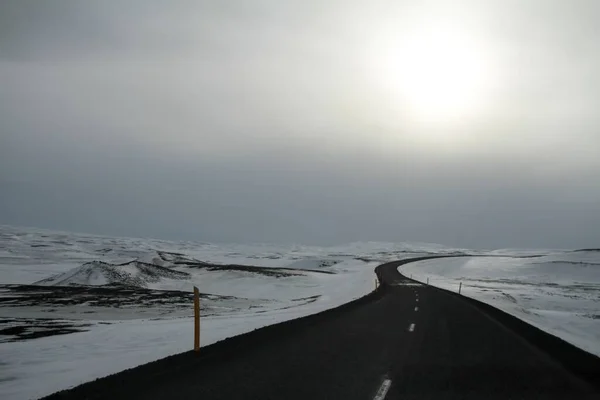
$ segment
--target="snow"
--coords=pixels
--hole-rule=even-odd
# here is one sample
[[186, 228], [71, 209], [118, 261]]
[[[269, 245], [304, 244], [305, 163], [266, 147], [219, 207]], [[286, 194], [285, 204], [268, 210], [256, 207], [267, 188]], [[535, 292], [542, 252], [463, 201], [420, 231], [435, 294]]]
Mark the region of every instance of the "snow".
[[[598, 351], [598, 301], [600, 252], [580, 252], [517, 250], [500, 250], [492, 252], [472, 252], [433, 244], [364, 242], [328, 247], [258, 244], [217, 244], [149, 239], [108, 237], [0, 225], [0, 329], [9, 326], [25, 326], [27, 331], [50, 330], [53, 323], [70, 324], [81, 332], [14, 341], [8, 335], [0, 335], [0, 398], [4, 400], [36, 398], [132, 367], [192, 349], [192, 313], [190, 295], [194, 285], [202, 292], [201, 346], [268, 325], [308, 315], [338, 306], [371, 292], [375, 285], [374, 267], [384, 262], [432, 254], [492, 254], [503, 257], [448, 259], [411, 264], [401, 267], [405, 272], [423, 280], [430, 276], [432, 284], [456, 290], [462, 280], [464, 292], [527, 320], [591, 351]], [[28, 285], [45, 280], [53, 285], [20, 291], [16, 284]], [[121, 290], [114, 287], [124, 280], [131, 285]], [[533, 258], [510, 258], [515, 255]]]
[[578, 251], [565, 251], [549, 252], [540, 257], [500, 257], [472, 257], [428, 260], [404, 265], [399, 268], [402, 273], [422, 282], [426, 282], [428, 278], [431, 285], [457, 292], [462, 281], [462, 294], [487, 303], [593, 354], [600, 355], [600, 252]]
[[69, 271], [46, 279], [35, 283], [38, 284], [51, 285], [70, 284], [70, 283], [83, 285], [87, 284], [92, 285], [103, 285], [108, 283], [108, 279], [104, 275], [99, 267], [103, 263], [91, 262], [75, 268]]
[[[98, 325], [91, 331], [21, 342], [0, 344], [2, 359], [0, 363], [0, 398], [7, 400], [12, 399], [36, 398], [100, 377], [174, 354], [190, 350], [193, 343], [193, 318], [187, 317], [175, 319], [119, 321], [110, 325]], [[205, 346], [222, 339], [250, 331], [271, 324], [308, 315], [343, 304], [373, 289], [373, 282], [371, 274], [359, 274], [364, 279], [349, 279], [345, 286], [340, 283], [330, 290], [326, 297], [302, 307], [270, 311], [260, 314], [241, 315], [226, 317], [201, 318], [201, 345]]]
[[[92, 290], [71, 298], [70, 290], [77, 287], [100, 287], [125, 281], [143, 289], [178, 290], [190, 293], [195, 285], [208, 297], [202, 299], [201, 346], [268, 325], [308, 315], [338, 306], [363, 296], [374, 289], [374, 268], [382, 262], [431, 251], [454, 252], [442, 246], [420, 244], [413, 250], [409, 244], [387, 244], [373, 243], [331, 247], [255, 245], [227, 245], [128, 238], [116, 238], [0, 226], [0, 284], [30, 284], [43, 281], [43, 290], [56, 295], [58, 288], [55, 284], [67, 285], [66, 292], [53, 303], [45, 300], [38, 304], [28, 295], [13, 291], [14, 287], [0, 287], [0, 296], [15, 300], [0, 304], [0, 319], [10, 320], [9, 327], [19, 323], [31, 331], [42, 328], [31, 322], [39, 318], [69, 323], [86, 331], [17, 341], [0, 341], [0, 398], [6, 400], [40, 397], [97, 378], [190, 349], [193, 345], [191, 300], [176, 296], [171, 302], [147, 300], [148, 295], [132, 294], [124, 300], [122, 291], [100, 301]], [[148, 265], [187, 275], [183, 280], [165, 276], [152, 280], [145, 275]], [[232, 265], [267, 267], [269, 271], [226, 267]], [[45, 292], [39, 292], [41, 299], [47, 298]], [[223, 268], [212, 268], [206, 262]]]
[[161, 257], [159, 253], [157, 252], [152, 251], [138, 258], [138, 261], [143, 263], [161, 266], [162, 267], [169, 267], [173, 266], [173, 264], [162, 257]]

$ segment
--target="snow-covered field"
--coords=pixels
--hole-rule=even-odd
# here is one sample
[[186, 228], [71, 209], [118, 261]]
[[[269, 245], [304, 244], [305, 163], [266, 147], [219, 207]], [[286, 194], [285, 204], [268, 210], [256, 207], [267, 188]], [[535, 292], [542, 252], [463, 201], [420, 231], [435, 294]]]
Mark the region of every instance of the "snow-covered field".
[[[458, 292], [460, 282], [462, 282], [462, 294], [489, 304], [521, 319], [543, 330], [561, 338], [589, 352], [600, 356], [600, 250], [579, 250], [577, 251], [547, 251], [541, 257], [529, 257], [532, 252], [511, 252], [525, 258], [501, 257], [468, 257], [436, 259], [407, 264], [399, 268], [402, 273], [425, 283], [428, 278], [431, 285]], [[504, 251], [491, 253], [506, 255], [512, 253]]]
[[0, 396], [3, 400], [37, 398], [100, 377], [190, 349], [192, 345], [192, 288], [197, 285], [201, 293], [201, 344], [205, 346], [222, 339], [275, 323], [311, 314], [341, 305], [366, 294], [374, 289], [374, 267], [385, 261], [427, 254], [452, 254], [461, 251], [437, 245], [397, 243], [356, 243], [328, 248], [300, 246], [246, 245], [220, 245], [190, 242], [174, 242], [150, 239], [116, 238], [4, 226], [0, 226]]
[[84, 382], [190, 349], [192, 345], [192, 287], [199, 287], [201, 294], [201, 346], [268, 325], [326, 310], [363, 296], [374, 289], [374, 266], [387, 261], [436, 254], [491, 255], [495, 257], [460, 257], [425, 261], [401, 266], [401, 272], [424, 282], [429, 278], [431, 284], [455, 291], [462, 281], [464, 294], [493, 305], [593, 353], [600, 355], [600, 251], [504, 250], [476, 252], [430, 244], [366, 242], [330, 247], [254, 245], [221, 245], [193, 242], [174, 242], [150, 239], [116, 238], [5, 226], [0, 226], [0, 398], [4, 400], [37, 398]]

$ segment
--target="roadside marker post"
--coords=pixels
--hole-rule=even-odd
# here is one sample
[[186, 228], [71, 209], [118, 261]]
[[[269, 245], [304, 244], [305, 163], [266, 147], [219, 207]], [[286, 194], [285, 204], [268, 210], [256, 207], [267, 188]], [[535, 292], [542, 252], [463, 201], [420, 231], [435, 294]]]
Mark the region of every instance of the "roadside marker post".
[[462, 284], [462, 282], [460, 282], [459, 285], [459, 289], [458, 293], [461, 294]]
[[429, 277], [427, 277], [427, 285], [429, 285]]
[[194, 287], [194, 352], [198, 352], [200, 348], [200, 308], [199, 289], [196, 287]]

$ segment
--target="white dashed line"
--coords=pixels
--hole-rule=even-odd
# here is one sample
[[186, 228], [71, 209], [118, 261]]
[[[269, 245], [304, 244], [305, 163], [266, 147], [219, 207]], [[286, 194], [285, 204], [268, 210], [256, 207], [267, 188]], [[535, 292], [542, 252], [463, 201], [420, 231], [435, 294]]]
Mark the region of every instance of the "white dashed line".
[[411, 323], [409, 327], [409, 332], [413, 332], [415, 328], [415, 324], [413, 323]]
[[416, 302], [420, 301], [418, 300], [420, 299], [416, 298]]
[[419, 308], [417, 307], [415, 307], [414, 311], [417, 312]]
[[378, 390], [373, 400], [383, 400], [387, 394], [391, 385], [391, 380], [389, 379], [384, 379], [384, 380]]

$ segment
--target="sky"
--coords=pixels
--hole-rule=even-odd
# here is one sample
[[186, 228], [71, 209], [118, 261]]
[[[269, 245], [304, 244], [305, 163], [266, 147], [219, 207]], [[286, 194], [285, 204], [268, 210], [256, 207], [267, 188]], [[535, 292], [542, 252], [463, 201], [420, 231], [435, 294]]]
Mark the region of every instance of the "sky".
[[259, 242], [329, 245], [356, 241], [429, 242], [469, 248], [573, 248], [600, 247], [600, 3], [594, 0], [350, 1], [155, 1], [3, 0], [0, 4], [0, 223], [111, 235], [222, 242], [254, 243]]

